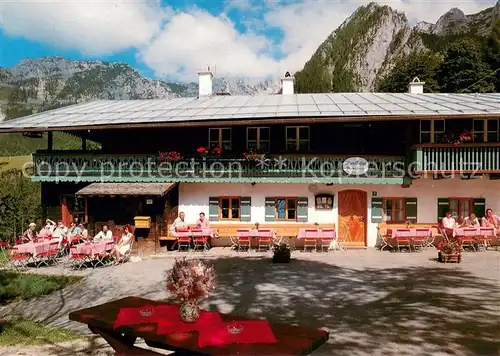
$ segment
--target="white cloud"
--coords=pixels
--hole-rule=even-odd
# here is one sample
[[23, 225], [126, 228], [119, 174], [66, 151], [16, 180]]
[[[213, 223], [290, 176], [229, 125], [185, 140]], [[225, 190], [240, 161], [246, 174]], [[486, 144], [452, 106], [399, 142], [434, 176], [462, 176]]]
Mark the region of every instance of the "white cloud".
[[207, 67], [217, 65], [217, 75], [255, 77], [264, 77], [275, 72], [279, 63], [263, 53], [269, 46], [269, 42], [265, 37], [249, 33], [241, 34], [235, 28], [233, 23], [226, 17], [222, 15], [217, 17], [199, 9], [193, 9], [190, 13], [180, 12], [172, 16], [161, 32], [141, 54], [141, 59], [161, 76], [169, 76], [185, 80], [192, 80], [196, 75], [196, 71]]
[[48, 44], [58, 48], [76, 49], [87, 55], [103, 55], [133, 47], [139, 47], [146, 44], [159, 29], [168, 9], [161, 9], [158, 1], [130, 1], [116, 0], [110, 1], [104, 0], [98, 1], [86, 0], [70, 1], [19, 0], [15, 1], [6, 1], [1, 3], [0, 25], [8, 35], [21, 36], [36, 41]]
[[[51, 44], [56, 47], [74, 49], [89, 55], [103, 55], [130, 48], [137, 48], [138, 58], [160, 75], [181, 80], [192, 80], [196, 78], [196, 71], [216, 65], [218, 75], [262, 78], [300, 69], [322, 42], [358, 7], [369, 2], [364, 0], [308, 0], [288, 1], [266, 0], [260, 2], [252, 0], [224, 0], [225, 11], [238, 11], [240, 24], [248, 30], [244, 33], [239, 32], [236, 25], [223, 13], [217, 16], [198, 8], [174, 12], [168, 9], [160, 8], [159, 1], [101, 0], [70, 0], [54, 2], [39, 0], [22, 1], [2, 2], [0, 25], [7, 34], [21, 36], [37, 41]], [[494, 4], [495, 0], [424, 1], [420, 0], [379, 0], [380, 3], [405, 12], [410, 22], [423, 21], [435, 22], [441, 15], [452, 7], [459, 7], [466, 13], [474, 13]], [[283, 40], [277, 43], [263, 35], [268, 28], [278, 28], [283, 34]], [[278, 52], [284, 55], [281, 59], [276, 59], [270, 54]]]

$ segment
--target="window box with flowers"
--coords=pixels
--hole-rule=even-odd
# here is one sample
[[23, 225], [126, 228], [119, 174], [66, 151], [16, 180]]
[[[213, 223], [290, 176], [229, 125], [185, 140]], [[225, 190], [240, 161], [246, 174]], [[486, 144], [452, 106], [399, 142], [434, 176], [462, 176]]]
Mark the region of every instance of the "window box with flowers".
[[220, 157], [224, 152], [222, 148], [218, 146], [212, 147], [213, 148], [209, 148], [202, 146], [201, 146], [197, 149], [197, 153], [199, 154], [203, 157]]
[[263, 152], [259, 150], [249, 150], [248, 152], [244, 152], [243, 155], [243, 159], [248, 161], [252, 161], [256, 162], [263, 161], [266, 159], [266, 154]]
[[471, 132], [466, 130], [458, 134], [454, 133], [445, 134], [443, 137], [443, 143], [453, 144], [457, 146], [462, 144], [465, 143], [472, 142], [473, 136]]
[[158, 154], [158, 158], [160, 162], [181, 161], [183, 158], [179, 152], [173, 151], [169, 151], [167, 152], [159, 152]]

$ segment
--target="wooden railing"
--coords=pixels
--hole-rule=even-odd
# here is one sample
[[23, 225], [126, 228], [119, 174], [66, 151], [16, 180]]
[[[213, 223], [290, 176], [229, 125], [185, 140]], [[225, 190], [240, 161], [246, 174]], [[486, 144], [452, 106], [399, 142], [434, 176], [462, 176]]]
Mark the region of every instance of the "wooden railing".
[[186, 177], [204, 178], [209, 177], [309, 177], [371, 177], [403, 177], [405, 172], [405, 162], [403, 157], [371, 156], [365, 158], [366, 170], [360, 174], [346, 172], [344, 163], [348, 156], [270, 156], [260, 160], [247, 160], [239, 158], [211, 157], [193, 157], [175, 161], [168, 161], [160, 162], [157, 155], [122, 155], [95, 153], [70, 153], [62, 152], [39, 152], [33, 155], [35, 176], [48, 177], [138, 177], [164, 178], [173, 177], [179, 178]]
[[449, 172], [494, 173], [500, 172], [500, 143], [472, 143], [459, 145], [447, 144], [432, 144], [418, 145], [413, 147], [413, 162], [410, 170], [417, 172]]

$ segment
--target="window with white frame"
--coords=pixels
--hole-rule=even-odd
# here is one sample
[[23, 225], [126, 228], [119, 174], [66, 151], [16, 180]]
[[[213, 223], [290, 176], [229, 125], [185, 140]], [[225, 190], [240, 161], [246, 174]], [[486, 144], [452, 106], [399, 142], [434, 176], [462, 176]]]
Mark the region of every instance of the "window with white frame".
[[257, 150], [265, 152], [269, 152], [270, 148], [270, 127], [247, 127], [247, 150]]
[[310, 144], [310, 135], [308, 126], [287, 126], [286, 129], [286, 147], [288, 152], [308, 152]]
[[209, 147], [221, 147], [225, 151], [231, 151], [231, 128], [209, 128]]
[[433, 119], [431, 120], [420, 120], [420, 143], [440, 143], [445, 135], [445, 119]]

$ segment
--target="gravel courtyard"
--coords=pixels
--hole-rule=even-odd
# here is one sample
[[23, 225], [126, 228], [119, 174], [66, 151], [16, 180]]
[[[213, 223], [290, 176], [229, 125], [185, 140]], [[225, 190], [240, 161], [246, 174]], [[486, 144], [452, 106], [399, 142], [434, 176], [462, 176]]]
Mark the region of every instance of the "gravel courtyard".
[[[330, 340], [313, 355], [499, 355], [500, 346], [500, 252], [490, 251], [464, 254], [462, 264], [442, 264], [435, 262], [436, 252], [431, 250], [420, 253], [392, 253], [373, 249], [323, 253], [304, 253], [295, 251], [290, 264], [271, 264], [268, 253], [237, 253], [226, 249], [216, 248], [205, 254], [199, 253], [195, 255], [215, 265], [218, 276], [218, 288], [212, 296], [201, 305], [205, 308], [230, 313], [266, 318], [272, 322], [287, 322], [315, 328], [327, 328], [330, 332]], [[172, 265], [174, 258], [187, 255], [190, 259], [194, 254], [172, 252], [149, 260], [112, 267], [76, 272], [60, 267], [38, 269], [38, 273], [76, 274], [86, 276], [82, 282], [65, 290], [40, 299], [9, 306], [0, 310], [1, 315], [20, 314], [88, 334], [87, 326], [68, 321], [68, 312], [128, 296], [140, 296], [153, 299], [164, 299], [168, 297], [164, 284], [164, 274]], [[75, 354], [71, 350], [55, 347], [49, 351], [37, 354], [57, 355]], [[106, 354], [106, 348], [102, 348], [97, 354]]]

